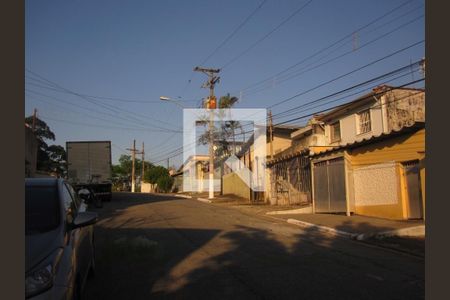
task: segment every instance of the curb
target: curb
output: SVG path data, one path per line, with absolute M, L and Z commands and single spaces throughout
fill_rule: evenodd
M 348 238 L 353 239 L 357 238 L 358 234 L 350 233 L 325 226 L 317 225 L 310 223 L 293 219 L 288 219 L 287 222 L 291 224 L 297 225 L 306 228 L 311 228 L 316 229 L 322 232 L 330 233 L 334 235 L 340 236 Z
M 181 195 L 183 194 L 177 195 L 179 194 L 174 194 L 173 196 L 181 198 L 190 199 L 192 199 L 192 196 L 186 195 Z
M 359 240 L 365 240 L 372 237 L 376 238 L 381 239 L 385 237 L 400 236 L 425 236 L 425 225 L 419 225 L 419 226 L 404 228 L 400 229 L 392 230 L 376 233 L 370 233 L 362 234 L 358 235 L 356 239 Z
M 204 198 L 196 198 L 196 200 L 206 203 L 212 203 L 212 201 L 208 199 Z
M 382 232 L 356 234 L 358 233 L 351 233 L 335 229 L 330 227 L 318 225 L 294 219 L 288 219 L 287 222 L 288 223 L 300 226 L 306 228 L 311 228 L 319 230 L 319 231 L 329 233 L 334 235 L 362 241 L 366 240 L 373 237 L 381 239 L 381 238 L 395 236 L 425 236 L 425 225 L 386 231 Z
M 273 215 L 286 214 L 312 214 L 313 212 L 312 207 L 304 207 L 302 208 L 290 209 L 284 210 L 270 211 L 265 214 L 269 215 Z

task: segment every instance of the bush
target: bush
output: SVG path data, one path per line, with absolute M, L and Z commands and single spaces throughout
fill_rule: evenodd
M 161 192 L 168 192 L 170 191 L 174 181 L 172 177 L 167 175 L 166 176 L 162 176 L 157 179 L 157 185 Z

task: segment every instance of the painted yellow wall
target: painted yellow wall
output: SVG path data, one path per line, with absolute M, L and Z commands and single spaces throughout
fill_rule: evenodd
M 275 154 L 284 150 L 291 146 L 291 139 L 277 136 L 274 136 L 273 143 L 273 148 L 274 154 Z M 267 143 L 266 147 L 266 151 L 267 155 L 270 155 L 270 143 Z
M 349 152 L 350 158 L 353 170 L 359 167 L 393 161 L 399 162 L 396 167 L 399 181 L 398 190 L 399 195 L 398 199 L 400 199 L 398 205 L 355 206 L 355 213 L 357 214 L 394 219 L 407 219 L 407 215 L 408 203 L 406 185 L 404 178 L 403 169 L 400 163 L 412 160 L 419 160 L 421 163 L 420 173 L 422 190 L 422 197 L 424 205 L 425 203 L 425 165 L 423 160 L 425 149 L 425 128 L 411 135 L 405 135 L 354 149 Z
M 352 164 L 354 167 L 374 164 L 390 161 L 407 161 L 416 159 L 420 160 L 423 155 L 417 152 L 425 152 L 425 128 L 411 135 L 404 135 L 387 140 L 354 149 L 348 152 L 351 156 Z
M 236 173 L 231 173 L 223 176 L 223 194 L 233 194 L 246 199 L 250 199 L 250 189 L 242 180 Z

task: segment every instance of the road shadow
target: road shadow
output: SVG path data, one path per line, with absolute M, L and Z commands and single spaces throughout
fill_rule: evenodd
M 156 285 L 158 280 L 171 270 L 175 266 L 184 260 L 193 252 L 200 248 L 218 234 L 219 230 L 209 230 L 178 228 L 168 228 L 124 229 L 95 227 L 95 238 L 96 266 L 95 275 L 87 281 L 83 299 L 150 299 L 153 293 L 152 287 Z M 192 242 L 181 237 L 195 237 Z
M 271 227 L 259 219 L 259 225 L 234 225 L 226 229 L 191 228 L 163 225 L 146 221 L 146 228 L 138 228 L 135 219 L 114 228 L 106 226 L 107 222 L 101 223 L 95 228 L 96 242 L 96 276 L 88 281 L 85 292 L 86 299 L 364 299 L 424 299 L 424 262 L 411 257 L 322 232 L 316 228 L 302 228 L 278 222 Z M 117 220 L 125 214 L 119 210 L 102 217 L 103 221 L 112 216 Z M 353 225 L 349 219 L 336 227 L 341 230 Z M 370 231 L 375 229 L 368 223 L 359 224 L 361 230 Z
M 220 254 L 209 257 L 203 261 L 201 266 L 183 273 L 182 284 L 152 294 L 153 298 L 176 299 L 377 299 L 424 299 L 424 269 L 423 262 L 408 263 L 405 259 L 379 249 L 369 248 L 357 242 L 323 233 L 315 228 L 306 229 L 294 236 L 291 243 L 281 240 L 270 231 L 240 225 L 236 230 L 221 235 L 229 244 L 228 248 Z

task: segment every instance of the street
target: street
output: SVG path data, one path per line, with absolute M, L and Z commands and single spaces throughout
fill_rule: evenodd
M 346 239 L 331 236 L 312 230 L 305 230 L 278 219 L 256 215 L 230 207 L 200 202 L 196 200 L 149 194 L 114 193 L 112 201 L 105 203 L 103 208 L 93 209 L 99 213 L 99 221 L 95 226 L 96 274 L 86 282 L 85 299 L 141 299 L 158 298 L 199 299 L 424 299 L 424 259 Z

